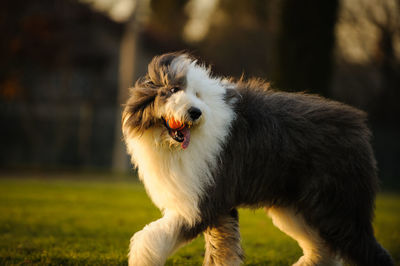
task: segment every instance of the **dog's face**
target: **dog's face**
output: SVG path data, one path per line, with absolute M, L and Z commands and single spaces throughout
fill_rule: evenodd
M 209 76 L 209 71 L 201 66 L 197 65 L 196 61 L 185 54 L 175 53 L 171 53 L 154 58 L 148 67 L 148 73 L 136 82 L 135 86 L 131 90 L 131 95 L 124 110 L 122 120 L 124 136 L 127 138 L 141 135 L 151 131 L 157 144 L 166 145 L 170 147 L 180 147 L 185 149 L 189 146 L 191 138 L 196 131 L 200 131 L 208 125 L 207 121 L 212 122 L 210 110 L 216 106 L 221 99 L 222 92 L 219 84 L 219 80 L 213 79 Z

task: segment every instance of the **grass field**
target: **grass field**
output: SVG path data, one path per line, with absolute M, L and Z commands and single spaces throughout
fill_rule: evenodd
M 160 212 L 152 205 L 140 183 L 123 181 L 76 180 L 19 178 L 13 179 L 2 177 L 0 181 L 0 265 L 13 265 L 18 264 L 33 265 L 126 265 L 126 255 L 131 235 L 142 228 L 145 224 L 160 217 Z M 290 265 L 301 255 L 301 251 L 295 242 L 274 227 L 263 211 L 240 210 L 240 218 L 242 242 L 246 255 L 245 265 Z M 400 196 L 393 194 L 382 194 L 378 196 L 375 224 L 377 238 L 390 252 L 399 266 L 400 264 Z M 200 237 L 179 251 L 167 261 L 167 265 L 201 265 L 204 252 L 204 239 Z

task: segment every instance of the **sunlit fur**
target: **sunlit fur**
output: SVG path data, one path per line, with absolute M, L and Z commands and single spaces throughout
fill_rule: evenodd
M 155 107 L 151 115 L 159 120 L 163 117 L 168 117 L 172 116 L 183 121 L 187 120 L 186 110 L 194 105 L 202 111 L 202 117 L 192 126 L 190 144 L 183 154 L 179 144 L 170 137 L 164 126 L 160 123 L 141 132 L 134 131 L 126 124 L 132 114 L 126 111 L 123 116 L 123 129 L 128 150 L 132 157 L 132 162 L 138 169 L 139 176 L 154 204 L 164 212 L 177 213 L 187 224 L 192 226 L 200 219 L 199 206 L 199 199 L 204 193 L 205 187 L 213 184 L 213 179 L 210 170 L 214 168 L 217 162 L 216 158 L 221 151 L 221 146 L 229 131 L 230 123 L 234 117 L 234 113 L 224 101 L 225 88 L 220 85 L 220 80 L 210 78 L 209 70 L 188 59 L 186 55 L 181 55 L 172 62 L 172 68 L 179 73 L 184 73 L 186 78 L 185 89 L 170 96 L 164 105 Z M 164 256 L 151 254 L 154 249 L 149 247 L 152 238 L 156 242 L 160 237 L 152 237 L 145 233 L 153 231 L 153 235 L 163 235 L 162 232 L 172 232 L 170 223 L 166 226 L 161 222 L 164 218 L 149 225 L 142 231 L 137 233 L 132 239 L 130 261 L 134 265 L 159 265 L 173 249 L 166 253 L 161 251 L 157 247 L 157 254 L 164 254 Z M 166 236 L 162 241 L 174 246 L 176 240 Z M 162 82 L 166 85 L 171 85 L 164 75 Z M 142 251 L 140 256 L 135 255 L 136 250 Z M 145 248 L 140 248 L 136 246 L 144 244 Z M 164 231 L 159 228 L 168 227 Z M 135 264 L 131 261 L 135 257 Z M 160 260 L 155 258 L 161 256 Z
M 308 265 L 320 265 L 329 266 L 342 265 L 340 258 L 329 249 L 323 239 L 319 237 L 318 233 L 305 222 L 303 217 L 292 209 L 284 208 L 275 208 L 273 207 L 266 210 L 272 219 L 274 225 L 282 231 L 297 241 L 299 245 L 302 249 L 304 254 L 293 266 Z
M 129 153 L 132 157 L 132 161 L 138 168 L 140 178 L 143 182 L 149 195 L 160 210 L 172 210 L 180 214 L 190 225 L 194 225 L 199 218 L 198 202 L 204 191 L 205 186 L 214 183 L 210 170 L 214 168 L 217 162 L 216 158 L 221 151 L 221 145 L 229 131 L 230 123 L 234 117 L 234 113 L 224 101 L 225 88 L 220 85 L 220 80 L 209 78 L 209 70 L 187 59 L 185 55 L 181 55 L 172 65 L 181 72 L 183 68 L 186 75 L 186 89 L 176 93 L 168 98 L 165 104 L 157 107 L 152 115 L 157 118 L 173 116 L 183 121 L 187 120 L 186 112 L 191 106 L 195 106 L 201 110 L 203 114 L 199 121 L 191 129 L 191 141 L 189 146 L 184 152 L 180 149 L 180 145 L 169 136 L 167 131 L 161 123 L 138 134 L 129 133 L 129 128 L 123 127 Z M 123 125 L 129 118 L 130 114 L 126 113 L 124 117 Z
M 304 254 L 294 265 L 340 265 L 342 260 L 359 265 L 393 265 L 390 255 L 382 248 L 373 235 L 372 221 L 374 201 L 378 182 L 374 158 L 369 140 L 371 134 L 365 123 L 366 117 L 365 113 L 349 106 L 313 95 L 280 92 L 270 88 L 269 84 L 259 80 L 237 81 L 212 76 L 209 69 L 185 53 L 171 53 L 153 58 L 148 68 L 148 73 L 135 84 L 131 91 L 123 113 L 122 124 L 125 142 L 129 153 L 149 196 L 163 214 L 162 218 L 147 225 L 132 237 L 129 254 L 129 265 L 163 265 L 168 257 L 181 246 L 204 231 L 206 244 L 204 265 L 239 265 L 243 259 L 238 222 L 238 207 L 265 208 L 276 226 L 297 241 Z M 185 146 L 171 137 L 164 121 L 171 117 L 183 122 L 190 131 L 190 142 Z M 189 111 L 193 106 L 202 112 L 198 119 L 191 116 Z
M 134 235 L 131 240 L 129 256 L 129 265 L 163 265 L 168 256 L 181 246 L 186 241 L 180 237 L 180 228 L 183 223 L 179 216 L 167 211 L 162 218 L 147 225 L 140 231 L 135 234 Z

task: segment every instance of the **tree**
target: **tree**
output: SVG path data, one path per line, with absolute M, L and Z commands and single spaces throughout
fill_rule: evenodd
M 281 25 L 280 36 L 277 44 L 278 55 L 277 57 L 275 79 L 276 83 L 280 88 L 292 90 L 305 90 L 313 92 L 317 92 L 325 96 L 329 95 L 330 80 L 332 65 L 332 53 L 335 39 L 334 28 L 337 18 L 338 0 L 329 0 L 325 1 L 315 0 L 284 0 L 282 3 Z
M 128 97 L 128 88 L 133 86 L 137 77 L 137 67 L 142 53 L 139 50 L 138 41 L 141 21 L 145 12 L 147 1 L 137 0 L 132 14 L 125 23 L 125 29 L 121 41 L 120 52 L 119 75 L 118 97 L 117 104 L 117 110 L 114 142 L 112 162 L 112 170 L 116 172 L 125 172 L 128 170 L 129 166 L 127 153 L 123 141 L 123 137 L 121 127 L 121 120 L 122 108 Z

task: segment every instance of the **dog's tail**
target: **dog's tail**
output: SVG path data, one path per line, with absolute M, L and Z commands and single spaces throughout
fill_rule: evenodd
M 354 235 L 350 241 L 344 246 L 341 249 L 342 256 L 348 259 L 348 261 L 352 262 L 356 265 L 375 266 L 393 266 L 394 262 L 388 252 L 380 245 L 372 234 L 367 234 L 366 235 L 364 231 L 362 234 Z

